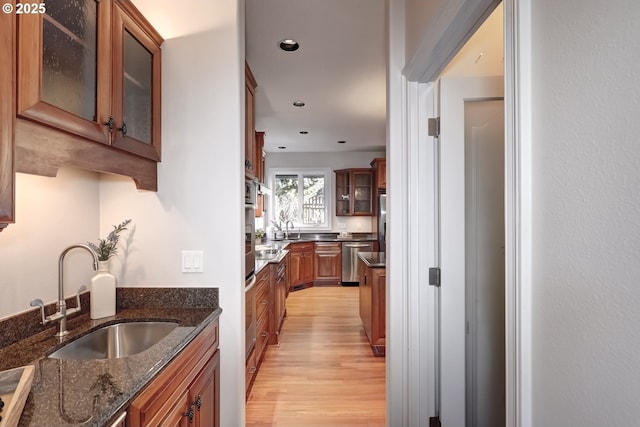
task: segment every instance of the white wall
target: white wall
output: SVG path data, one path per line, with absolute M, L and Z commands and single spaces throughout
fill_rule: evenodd
M 98 240 L 99 207 L 98 200 L 99 195 L 98 180 L 95 173 L 69 169 L 61 169 L 55 178 L 16 173 L 16 223 L 9 226 L 0 235 L 0 318 L 6 317 L 32 309 L 28 304 L 33 298 L 41 298 L 46 304 L 58 300 L 58 256 L 70 244 Z M 81 250 L 74 250 L 65 257 L 65 296 L 74 295 L 82 285 L 89 285 L 89 279 L 93 275 L 92 260 L 89 254 Z
M 131 217 L 135 224 L 120 283 L 128 287 L 169 286 L 219 287 L 220 302 L 223 312 L 220 318 L 221 376 L 221 425 L 244 425 L 244 256 L 243 240 L 244 124 L 244 65 L 240 49 L 244 42 L 243 12 L 236 2 L 217 2 L 210 12 L 220 24 L 207 31 L 165 41 L 163 48 L 163 123 L 162 140 L 163 160 L 159 165 L 158 193 L 138 191 L 129 179 L 113 176 L 103 176 L 101 180 L 101 229 L 103 233 L 123 218 Z M 204 254 L 204 273 L 181 274 L 181 250 L 202 250 Z
M 328 168 L 332 170 L 351 168 L 371 168 L 370 162 L 375 158 L 386 156 L 384 152 L 341 152 L 329 153 L 323 152 L 321 153 L 268 153 L 265 162 L 266 178 L 270 177 L 270 170 L 280 168 Z M 345 231 L 354 232 L 372 232 L 372 224 L 371 217 L 347 217 L 335 215 L 335 209 L 333 209 L 331 223 L 333 232 Z M 335 181 L 331 182 L 333 187 Z M 336 176 L 332 176 L 333 181 Z M 273 185 L 267 182 L 267 185 Z
M 532 0 L 532 40 L 533 200 L 533 426 L 629 426 L 638 424 L 640 408 L 637 403 L 640 390 L 640 285 L 640 158 L 638 108 L 640 96 L 640 27 L 636 24 L 640 13 L 640 3 L 634 0 L 608 2 L 573 0 Z

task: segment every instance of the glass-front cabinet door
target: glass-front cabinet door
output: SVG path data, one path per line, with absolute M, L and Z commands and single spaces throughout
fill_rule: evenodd
M 373 210 L 372 195 L 372 187 L 373 175 L 371 171 L 353 171 L 353 215 L 372 215 Z
M 161 38 L 151 26 L 140 25 L 135 16 L 136 10 L 126 8 L 124 2 L 116 1 L 113 13 L 113 81 L 112 104 L 113 116 L 117 125 L 117 133 L 112 137 L 114 146 L 141 156 L 160 161 L 160 68 L 161 64 L 160 51 Z
M 47 0 L 40 3 L 29 3 L 45 13 L 18 14 L 18 67 L 17 116 L 91 140 L 110 145 L 152 160 L 160 161 L 160 49 L 163 39 L 133 5 L 129 0 Z
M 50 0 L 41 3 L 43 13 L 18 15 L 18 68 L 17 113 L 19 117 L 39 122 L 82 137 L 106 144 L 110 142 L 109 127 L 104 125 L 109 116 L 110 58 L 109 32 L 110 12 L 110 2 L 91 0 L 70 0 L 62 1 Z
M 336 190 L 335 194 L 336 212 L 336 216 L 348 216 L 352 215 L 351 204 L 351 174 L 349 170 L 342 170 L 338 171 L 335 171 L 336 175 Z

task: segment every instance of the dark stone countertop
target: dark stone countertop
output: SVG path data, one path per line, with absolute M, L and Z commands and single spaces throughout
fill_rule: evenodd
M 359 252 L 358 254 L 359 258 L 363 260 L 368 267 L 375 268 L 386 268 L 386 252 Z
M 0 371 L 26 365 L 34 365 L 35 369 L 33 383 L 18 426 L 100 426 L 107 425 L 128 406 L 130 402 L 170 360 L 182 350 L 210 323 L 217 319 L 222 311 L 216 307 L 167 308 L 166 306 L 141 308 L 122 308 L 120 302 L 116 316 L 91 321 L 88 313 L 70 317 L 68 321 L 69 334 L 62 343 L 54 336 L 57 326 L 57 322 L 49 329 L 0 349 Z M 154 346 L 136 355 L 118 359 L 88 360 L 68 360 L 50 359 L 45 356 L 68 342 L 104 325 L 134 320 L 139 321 L 169 320 L 178 322 L 179 326 Z
M 255 267 L 255 274 L 257 275 L 262 269 L 266 267 L 270 264 L 276 264 L 282 261 L 282 260 L 290 251 L 286 249 L 281 249 L 276 252 L 278 253 L 267 254 L 267 258 L 257 258 L 255 262 L 256 262 Z

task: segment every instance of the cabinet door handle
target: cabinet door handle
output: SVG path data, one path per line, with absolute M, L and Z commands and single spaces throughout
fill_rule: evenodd
M 108 127 L 109 128 L 109 132 L 110 134 L 115 126 L 115 123 L 113 117 L 111 116 L 110 115 L 108 121 L 103 123 L 103 125 Z
M 197 408 L 198 411 L 200 411 L 202 402 L 201 399 L 201 395 L 199 394 L 198 393 L 197 398 L 193 403 Z
M 263 331 L 261 335 L 264 337 L 268 336 L 268 332 L 267 331 Z
M 125 122 L 123 122 L 122 127 L 118 128 L 117 130 L 122 132 L 122 136 L 125 137 L 126 137 L 127 131 L 127 126 Z
M 192 404 L 189 408 L 189 410 L 182 415 L 188 417 L 189 422 L 190 424 L 193 423 L 194 415 L 195 417 L 195 412 L 193 406 Z

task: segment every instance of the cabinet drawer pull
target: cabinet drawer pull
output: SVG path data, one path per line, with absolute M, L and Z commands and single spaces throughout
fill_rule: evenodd
M 266 331 L 265 331 L 260 334 L 264 337 L 268 336 L 270 334 Z

